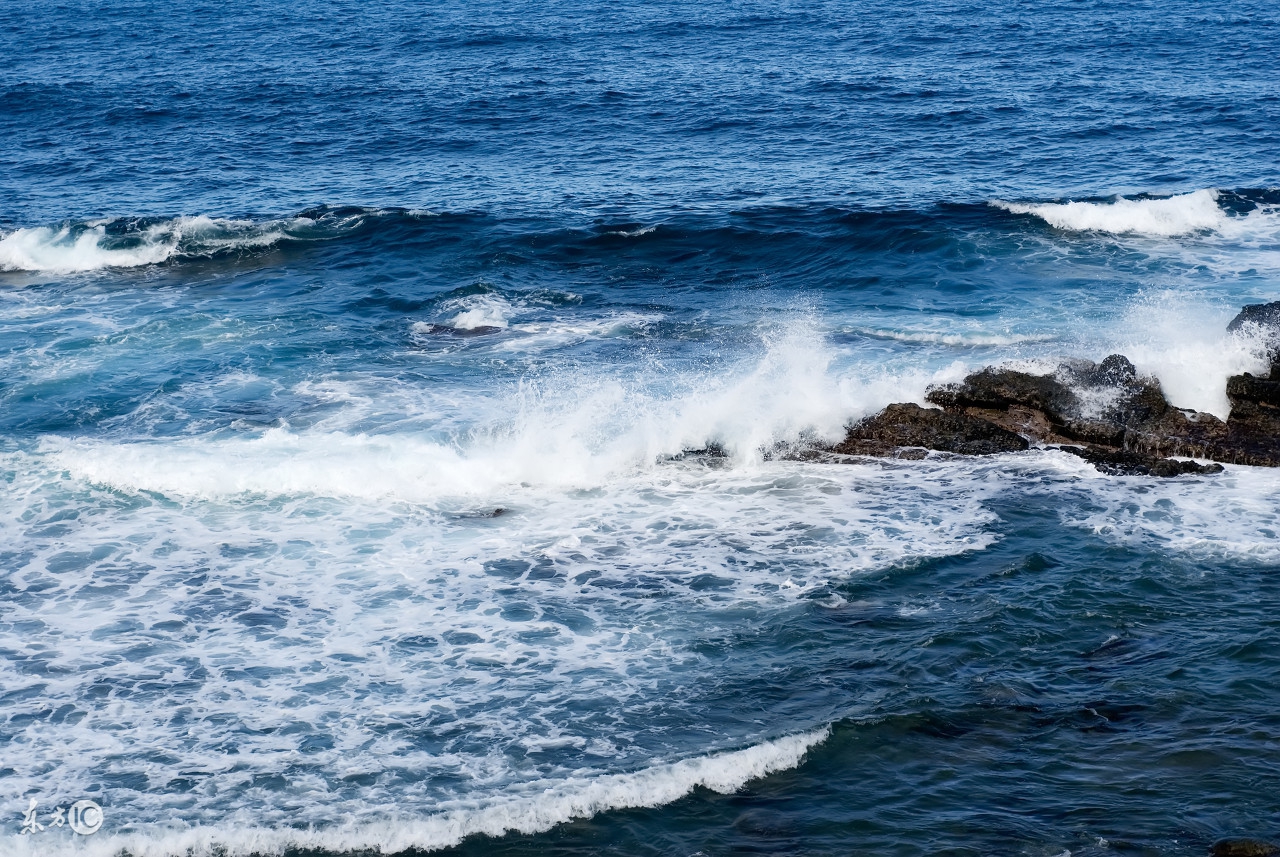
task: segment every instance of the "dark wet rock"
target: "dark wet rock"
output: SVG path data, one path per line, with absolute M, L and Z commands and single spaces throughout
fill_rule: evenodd
M 1227 424 L 1213 415 L 1170 406 L 1157 380 L 1140 376 L 1129 360 L 1121 355 L 1111 355 L 1101 362 L 1075 361 L 1061 364 L 1053 374 L 1041 375 L 991 367 L 967 377 L 962 383 L 933 389 L 927 399 L 946 408 L 987 420 L 1041 443 L 1074 447 L 1084 443 L 1084 449 L 1069 449 L 1109 473 L 1165 476 L 1214 472 L 1222 469 L 1174 460 L 1171 456 L 1204 458 L 1235 463 L 1267 463 L 1261 451 L 1233 442 Z
M 1084 447 L 1062 446 L 1062 450 L 1082 458 L 1092 464 L 1101 472 L 1112 475 L 1133 475 L 1169 477 L 1191 474 L 1209 474 L 1222 472 L 1224 468 L 1218 463 L 1199 464 L 1193 461 L 1165 458 L 1149 454 L 1124 450 L 1116 450 L 1095 446 Z
M 1038 374 L 993 366 L 968 376 L 961 383 L 932 388 L 925 399 L 943 411 L 898 403 L 850 428 L 844 441 L 832 450 L 837 453 L 907 457 L 920 448 L 962 454 L 989 454 L 1027 449 L 1031 443 L 1060 446 L 1110 474 L 1169 476 L 1220 472 L 1222 467 L 1178 460 L 1170 456 L 1237 461 L 1242 451 L 1230 446 L 1227 425 L 1212 415 L 1171 407 L 1157 380 L 1141 376 L 1124 355 L 1111 355 L 1099 363 L 1083 360 L 1064 362 L 1051 374 Z
M 1266 339 L 1267 353 L 1270 363 L 1270 375 L 1272 379 L 1280 380 L 1280 301 L 1264 304 L 1248 305 L 1228 324 L 1227 331 L 1232 332 L 1242 330 L 1249 326 L 1262 332 Z
M 1275 362 L 1280 355 L 1273 351 L 1271 371 L 1269 377 L 1260 377 L 1247 373 L 1227 378 L 1226 393 L 1232 406 L 1226 425 L 1228 444 L 1234 452 L 1237 463 L 1265 466 L 1280 466 L 1280 364 Z
M 1114 385 L 1131 383 L 1137 380 L 1137 371 L 1133 364 L 1123 355 L 1115 354 L 1107 356 L 1090 375 L 1090 383 Z
M 1209 850 L 1211 857 L 1271 857 L 1280 853 L 1280 845 L 1264 840 L 1245 838 L 1229 838 L 1220 840 L 1212 845 Z
M 1242 310 L 1227 326 L 1229 333 L 1242 329 L 1246 324 L 1252 324 L 1264 329 L 1273 328 L 1280 330 L 1280 301 L 1265 304 L 1247 305 Z
M 720 444 L 713 442 L 703 447 L 695 449 L 685 449 L 676 454 L 665 456 L 664 460 L 673 462 L 682 461 L 691 461 L 713 466 L 726 464 L 730 453 Z M 782 451 L 780 457 L 798 458 L 798 455 L 787 456 L 786 451 Z M 779 451 L 768 451 L 770 457 L 779 455 Z
M 1280 302 L 1245 307 L 1228 330 L 1256 327 L 1270 334 L 1272 367 L 1267 377 L 1245 373 L 1228 379 L 1226 392 L 1232 407 L 1227 422 L 1213 415 L 1172 406 L 1156 379 L 1142 376 L 1125 356 L 1114 353 L 1097 364 L 1087 360 L 1068 360 L 1046 375 L 1000 367 L 987 367 L 957 383 L 931 388 L 925 399 L 943 411 L 898 403 L 850 428 L 841 445 L 811 450 L 814 459 L 833 453 L 922 458 L 926 450 L 975 455 L 1016 451 L 1034 444 L 1055 445 L 1086 460 L 1105 473 L 1172 476 L 1221 472 L 1221 465 L 1179 460 L 1186 457 L 1241 465 L 1280 467 Z
M 837 453 L 882 456 L 899 454 L 905 449 L 920 448 L 969 455 L 987 455 L 1029 449 L 1029 442 L 1017 434 L 985 420 L 964 414 L 926 408 L 913 404 L 893 404 L 878 414 L 865 420 L 850 428 L 845 440 L 832 450 Z
M 1046 441 L 1052 438 L 1125 448 L 1129 433 L 1165 416 L 1170 409 L 1157 380 L 1139 377 L 1131 362 L 1121 355 L 1111 355 L 1099 364 L 1083 361 L 1062 364 L 1053 374 L 1039 375 L 1013 370 L 990 367 L 967 377 L 962 383 L 932 389 L 926 399 L 951 411 L 961 411 L 996 421 L 1006 427 Z M 1009 419 L 1002 418 L 1000 412 L 1008 414 Z
M 453 513 L 452 517 L 459 519 L 473 519 L 496 518 L 508 513 L 511 510 L 501 507 L 497 507 L 492 509 L 485 509 Z
M 1228 380 L 1226 390 L 1228 397 L 1234 404 L 1245 402 L 1280 409 L 1280 380 L 1256 377 L 1248 372 L 1238 376 L 1231 376 Z

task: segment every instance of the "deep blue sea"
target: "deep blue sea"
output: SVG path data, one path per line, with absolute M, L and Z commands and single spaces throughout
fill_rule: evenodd
M 445 855 L 1203 855 L 1221 837 L 1280 837 L 1280 471 L 1233 466 L 1217 476 L 1115 477 L 1053 448 L 988 457 L 817 463 L 779 455 L 991 363 L 1049 371 L 1062 359 L 1125 354 L 1180 406 L 1226 415 L 1225 377 L 1266 368 L 1265 342 L 1224 329 L 1242 304 L 1280 299 L 1280 7 L 1275 2 L 1162 0 L 549 3 L 3 0 L 0 28 L 0 856 L 155 857 L 441 853 Z M 98 831 L 78 834 L 57 813 L 84 799 L 102 808 Z

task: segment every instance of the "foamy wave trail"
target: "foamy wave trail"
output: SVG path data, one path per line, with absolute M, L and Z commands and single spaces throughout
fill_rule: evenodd
M 558 825 L 613 810 L 658 807 L 674 802 L 700 787 L 730 795 L 753 780 L 800 765 L 809 750 L 830 736 L 830 725 L 810 732 L 787 736 L 742 749 L 662 764 L 631 773 L 571 777 L 557 782 L 535 781 L 506 796 L 489 801 L 461 801 L 421 820 L 394 818 L 324 829 L 197 827 L 149 834 L 129 833 L 59 841 L 12 836 L 15 856 L 75 854 L 81 857 L 159 857 L 217 855 L 281 854 L 290 849 L 314 849 L 332 852 L 372 851 L 389 855 L 410 849 L 437 850 L 454 846 L 474 835 L 502 836 L 510 832 L 530 834 L 546 831 Z
M 1193 192 L 1164 198 L 1127 199 L 1120 196 L 1109 202 L 1074 201 L 1063 203 L 1026 204 L 993 200 L 992 205 L 1016 214 L 1030 214 L 1040 218 L 1053 227 L 1071 231 L 1088 231 L 1112 234 L 1129 234 L 1153 237 L 1175 237 L 1200 232 L 1219 232 L 1230 226 L 1231 218 L 1219 204 L 1220 191 L 1214 189 L 1204 189 Z
M 858 377 L 843 376 L 810 324 L 800 322 L 761 338 L 762 352 L 719 374 L 669 375 L 666 389 L 603 374 L 581 373 L 522 382 L 516 390 L 472 397 L 468 409 L 493 417 L 461 433 L 364 433 L 348 422 L 307 430 L 273 427 L 255 435 L 128 440 L 45 437 L 40 448 L 86 480 L 124 490 L 157 491 L 173 497 L 299 496 L 308 495 L 373 500 L 390 498 L 429 505 L 450 498 L 501 495 L 523 485 L 573 490 L 607 485 L 617 478 L 648 471 L 662 458 L 715 444 L 737 464 L 759 463 L 767 450 L 803 439 L 838 441 L 847 422 L 901 398 L 922 399 L 929 383 L 957 380 L 964 367 L 952 366 L 939 371 L 867 372 Z M 395 387 L 382 381 L 347 393 L 368 401 L 386 401 Z M 428 412 L 448 406 L 409 390 L 406 409 Z M 608 318 L 593 326 L 579 321 L 575 337 L 622 322 Z M 563 339 L 566 331 L 553 329 L 546 336 Z M 356 408 L 350 421 L 365 413 Z
M 184 258 L 202 258 L 261 250 L 288 241 L 326 240 L 353 231 L 370 220 L 385 216 L 418 217 L 422 212 L 352 208 L 321 208 L 307 210 L 296 216 L 260 221 L 190 216 L 171 218 L 117 218 L 63 223 L 56 226 L 21 228 L 0 236 L 0 271 L 22 272 L 79 273 L 108 269 L 138 268 Z
M 1021 334 L 972 331 L 968 332 L 951 332 L 883 329 L 859 327 L 848 329 L 849 334 L 906 343 L 928 344 L 964 348 L 987 348 L 1051 342 L 1059 338 L 1053 334 Z
M 1040 470 L 1048 480 L 1026 483 L 1027 494 L 1053 497 L 1063 525 L 1085 531 L 1105 541 L 1139 551 L 1182 556 L 1202 562 L 1271 567 L 1280 562 L 1280 516 L 1274 499 L 1280 495 L 1280 475 L 1274 469 L 1226 465 L 1226 472 L 1209 480 L 1198 478 L 1153 480 L 1139 476 L 1120 477 L 1103 475 L 1076 457 L 1057 450 L 1038 450 L 1021 461 L 1028 474 Z
M 0 270 L 40 272 L 73 273 L 112 268 L 132 268 L 162 263 L 178 255 L 210 255 L 219 251 L 269 246 L 286 237 L 289 222 L 282 220 L 259 225 L 246 221 L 216 220 L 205 217 L 182 217 L 136 227 L 116 221 L 101 221 L 19 229 L 0 239 Z

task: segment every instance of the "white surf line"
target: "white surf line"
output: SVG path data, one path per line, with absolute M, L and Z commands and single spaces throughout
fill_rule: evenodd
M 9 852 L 16 857 L 60 857 L 65 854 L 80 857 L 206 857 L 240 857 L 281 854 L 289 848 L 320 849 L 335 852 L 368 850 L 389 855 L 409 849 L 436 850 L 451 847 L 474 835 L 502 836 L 510 832 L 529 834 L 543 832 L 566 822 L 613 810 L 657 807 L 672 803 L 700 787 L 727 795 L 753 780 L 800 765 L 808 751 L 831 735 L 830 724 L 813 731 L 790 735 L 739 750 L 711 754 L 626 773 L 579 777 L 530 783 L 511 794 L 488 801 L 461 801 L 444 811 L 418 819 L 397 818 L 322 829 L 299 829 L 202 826 L 176 830 L 72 838 L 42 834 L 9 837 Z M 112 808 L 103 807 L 109 824 Z

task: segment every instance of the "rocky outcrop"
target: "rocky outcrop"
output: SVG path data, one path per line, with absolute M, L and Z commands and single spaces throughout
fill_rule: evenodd
M 1260 378 L 1247 373 L 1229 378 L 1227 384 L 1227 394 L 1232 406 L 1226 425 L 1227 433 L 1225 444 L 1226 457 L 1212 456 L 1219 460 L 1262 466 L 1280 466 L 1280 378 L 1277 374 L 1277 367 L 1273 367 L 1271 374 L 1266 378 Z
M 919 457 L 929 450 L 968 455 L 985 455 L 1023 450 L 1034 444 L 1059 447 L 1090 462 L 1104 473 L 1167 476 L 1222 471 L 1221 465 L 1178 460 L 1188 458 L 1257 466 L 1280 467 L 1280 302 L 1245 307 L 1227 330 L 1258 330 L 1267 338 L 1271 368 L 1266 378 L 1247 373 L 1229 378 L 1226 391 L 1232 407 L 1227 419 L 1170 405 L 1157 379 L 1141 376 L 1125 356 L 1113 353 L 1098 364 L 1086 360 L 1066 361 L 1050 374 L 1036 374 L 1009 368 L 989 367 L 966 377 L 962 382 L 929 389 L 925 400 L 936 408 L 897 403 L 849 428 L 845 439 L 827 452 L 850 455 Z
M 1253 326 L 1266 336 L 1270 369 L 1267 377 L 1258 377 L 1248 373 L 1228 378 L 1226 392 L 1232 408 L 1228 418 L 1226 443 L 1235 457 L 1217 459 L 1264 466 L 1280 466 L 1280 356 L 1280 302 L 1245 306 L 1227 327 L 1230 332 Z
M 1208 458 L 1227 440 L 1227 425 L 1215 416 L 1170 406 L 1157 380 L 1139 376 L 1131 362 L 1121 355 L 1110 355 L 1098 365 L 1085 360 L 1062 364 L 1054 374 L 1038 375 L 1007 369 L 988 368 L 967 377 L 963 383 L 932 389 L 926 399 L 948 410 L 981 418 L 1045 444 L 1082 445 L 1158 458 L 1173 456 Z
M 1250 325 L 1254 325 L 1265 332 L 1280 331 L 1280 301 L 1265 304 L 1247 305 L 1242 310 L 1227 326 L 1228 332 L 1235 332 L 1241 330 Z
M 1168 476 L 1221 471 L 1221 466 L 1174 459 L 1168 456 L 1206 457 L 1227 435 L 1226 425 L 1214 416 L 1170 407 L 1155 379 L 1140 378 L 1132 364 L 1121 355 L 1113 355 L 1098 364 L 1083 360 L 1061 365 L 1055 373 L 1044 375 L 990 367 L 967 377 L 962 383 L 931 389 L 926 398 L 937 409 L 897 403 L 849 428 L 845 440 L 829 450 L 834 453 L 886 457 L 921 457 L 925 449 L 972 456 L 1028 450 L 1032 444 L 1057 445 L 1109 474 Z
M 831 450 L 836 453 L 881 456 L 900 455 L 902 449 L 917 449 L 934 450 L 967 455 L 985 455 L 1029 449 L 1030 443 L 1018 434 L 985 420 L 963 414 L 923 408 L 914 404 L 893 404 L 878 414 L 850 428 L 844 441 Z

